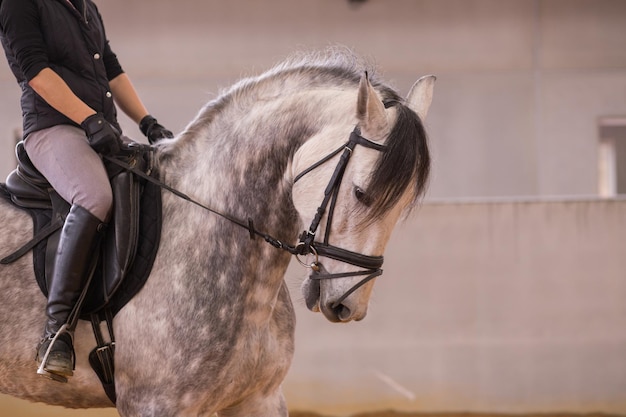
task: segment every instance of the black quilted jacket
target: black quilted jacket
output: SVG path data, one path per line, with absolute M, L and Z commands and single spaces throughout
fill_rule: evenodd
M 112 51 L 107 40 L 102 19 L 96 6 L 91 0 L 16 0 L 0 0 L 0 38 L 10 67 L 22 89 L 21 103 L 23 115 L 24 138 L 32 132 L 60 124 L 73 124 L 75 123 L 48 105 L 27 83 L 47 66 L 59 74 L 77 96 L 96 111 L 103 113 L 109 122 L 117 126 L 116 111 L 108 82 L 123 72 L 116 56 Z

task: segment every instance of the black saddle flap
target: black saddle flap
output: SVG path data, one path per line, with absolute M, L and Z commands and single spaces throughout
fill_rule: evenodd
M 16 157 L 18 161 L 18 167 L 9 174 L 6 180 L 6 188 L 10 192 L 12 201 L 19 206 L 27 208 L 35 208 L 48 209 L 52 208 L 50 201 L 50 196 L 51 186 L 44 176 L 35 168 L 27 154 L 22 140 L 15 147 Z
M 111 183 L 114 199 L 113 214 L 108 226 L 101 254 L 101 260 L 98 268 L 100 273 L 96 274 L 90 289 L 83 313 L 90 314 L 102 307 L 102 303 L 107 304 L 122 282 L 134 261 L 139 238 L 140 205 L 141 201 L 142 185 L 140 179 L 131 172 L 118 170 L 116 166 L 112 167 L 107 166 L 107 169 L 112 176 Z M 145 169 L 146 164 L 141 155 L 133 155 L 130 159 L 133 166 L 141 170 Z M 95 310 L 88 308 L 95 306 Z
M 142 178 L 137 172 L 152 176 L 158 175 L 152 168 L 152 147 L 135 144 L 130 144 L 113 160 L 108 157 L 105 163 L 113 192 L 113 210 L 99 254 L 94 254 L 98 263 L 82 309 L 81 318 L 97 313 L 114 303 L 111 311 L 117 311 L 140 289 L 148 275 L 158 248 L 160 233 L 161 209 L 160 188 Z M 35 169 L 20 142 L 15 148 L 20 162 L 18 168 L 11 173 L 7 182 L 0 187 L 1 196 L 30 213 L 34 222 L 34 237 L 21 248 L 3 259 L 8 264 L 33 249 L 33 261 L 37 282 L 43 293 L 47 295 L 47 277 L 52 273 L 60 229 L 70 205 L 57 195 L 42 175 Z

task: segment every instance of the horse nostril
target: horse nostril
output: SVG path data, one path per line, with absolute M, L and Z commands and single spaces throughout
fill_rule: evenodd
M 342 304 L 339 305 L 333 308 L 334 311 L 339 320 L 343 322 L 350 321 L 352 312 L 351 311 L 348 307 Z

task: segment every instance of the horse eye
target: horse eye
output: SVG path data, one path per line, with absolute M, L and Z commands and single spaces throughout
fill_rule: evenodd
M 366 205 L 368 205 L 368 197 L 364 190 L 361 188 L 355 185 L 354 190 L 354 194 L 356 199 L 360 202 Z

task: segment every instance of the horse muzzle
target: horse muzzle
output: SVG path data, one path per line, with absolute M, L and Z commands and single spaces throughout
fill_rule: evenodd
M 360 321 L 366 316 L 369 299 L 369 291 L 355 294 L 355 291 L 374 278 L 382 273 L 382 270 L 371 270 L 330 274 L 322 263 L 317 262 L 310 276 L 303 282 L 302 291 L 308 309 L 314 312 L 322 312 L 327 319 L 332 322 L 339 322 Z M 369 275 L 355 284 L 351 282 L 346 285 L 345 279 L 364 274 Z M 344 280 L 336 280 L 342 278 Z

